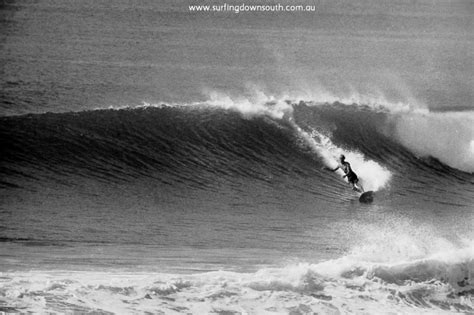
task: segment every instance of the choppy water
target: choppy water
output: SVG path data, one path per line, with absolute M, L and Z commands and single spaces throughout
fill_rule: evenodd
M 474 113 L 472 109 L 472 11 L 470 2 L 423 4 L 355 3 L 349 11 L 346 3 L 320 4 L 317 14 L 193 14 L 186 11 L 186 2 L 18 2 L 2 4 L 1 75 L 0 160 L 0 311 L 64 312 L 265 313 L 430 313 L 473 312 Z M 363 205 L 339 173 L 329 172 L 343 152 L 367 190 L 375 190 L 375 202 Z

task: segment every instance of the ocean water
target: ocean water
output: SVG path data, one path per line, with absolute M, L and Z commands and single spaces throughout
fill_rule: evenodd
M 300 1 L 317 7 L 315 12 L 189 12 L 190 1 L 11 1 L 0 2 L 0 143 L 0 312 L 13 313 L 313 314 L 427 314 L 474 313 L 474 209 L 473 4 L 469 1 Z M 363 205 L 339 172 L 329 172 L 343 152 L 366 190 L 375 190 L 375 202 Z

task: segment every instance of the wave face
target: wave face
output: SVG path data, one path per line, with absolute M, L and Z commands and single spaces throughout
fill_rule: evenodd
M 222 109 L 161 107 L 153 108 L 114 110 L 101 110 L 77 113 L 55 114 L 3 118 L 1 137 L 6 149 L 1 161 L 6 174 L 19 174 L 12 181 L 3 184 L 21 186 L 21 177 L 36 177 L 32 174 L 47 172 L 66 176 L 74 175 L 100 179 L 106 181 L 128 181 L 138 177 L 149 177 L 172 184 L 185 180 L 192 182 L 203 182 L 218 176 L 259 178 L 263 176 L 259 170 L 264 164 L 273 173 L 313 173 L 311 164 L 314 159 L 300 150 L 294 135 L 287 124 L 262 117 L 247 120 L 238 113 Z
M 210 184 L 218 178 L 226 178 L 232 181 L 244 181 L 248 179 L 264 180 L 285 176 L 314 179 L 313 185 L 324 195 L 329 195 L 342 183 L 323 168 L 335 168 L 338 155 L 344 153 L 367 190 L 380 190 L 394 183 L 392 179 L 403 177 L 402 189 L 415 183 L 448 182 L 442 189 L 468 189 L 467 193 L 472 193 L 472 148 L 470 116 L 459 122 L 465 116 L 446 114 L 444 132 L 434 140 L 429 131 L 440 129 L 445 114 L 395 114 L 362 106 L 349 106 L 339 103 L 316 105 L 310 103 L 270 102 L 259 106 L 202 104 L 191 106 L 167 106 L 98 110 L 74 113 L 43 114 L 1 118 L 0 136 L 5 149 L 1 158 L 2 172 L 2 184 L 5 188 L 40 185 L 46 179 L 66 183 L 71 176 L 94 179 L 107 182 L 124 182 L 139 178 L 148 178 L 168 184 Z M 430 119 L 436 121 L 430 129 Z M 433 141 L 440 144 L 430 147 Z M 420 189 L 419 194 L 429 193 Z

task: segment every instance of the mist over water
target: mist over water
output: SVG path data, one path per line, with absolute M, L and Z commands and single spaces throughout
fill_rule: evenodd
M 13 1 L 0 5 L 0 91 L 0 274 L 0 312 L 60 312 L 266 313 L 473 313 L 474 134 L 472 56 L 472 4 L 468 1 L 433 2 L 345 1 L 318 2 L 316 13 L 190 13 L 187 1 L 149 1 Z M 375 202 L 362 205 L 341 172 L 329 172 L 343 153 L 367 190 L 375 191 Z
M 428 113 L 399 117 L 396 123 L 396 133 L 401 142 L 416 154 L 422 156 L 434 156 L 450 166 L 472 173 L 474 172 L 474 112 L 470 111 L 468 112 Z

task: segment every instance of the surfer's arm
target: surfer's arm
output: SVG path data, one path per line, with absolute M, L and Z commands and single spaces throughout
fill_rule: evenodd
M 329 169 L 333 172 L 334 172 L 338 170 L 338 169 L 342 169 L 341 166 L 341 164 L 337 164 L 337 166 L 333 169 Z

